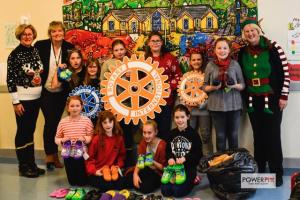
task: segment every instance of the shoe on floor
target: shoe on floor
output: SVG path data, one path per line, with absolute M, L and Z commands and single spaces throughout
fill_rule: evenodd
M 29 178 L 35 178 L 39 177 L 39 173 L 32 165 L 28 164 L 20 164 L 19 169 L 19 176 L 23 176 Z
M 71 200 L 83 200 L 86 194 L 86 193 L 85 189 L 81 188 L 79 188 L 75 191 L 77 192 L 72 196 Z
M 38 175 L 44 175 L 46 171 L 45 170 L 45 169 L 40 168 L 34 163 L 32 166 L 34 170 L 36 170 L 38 173 Z

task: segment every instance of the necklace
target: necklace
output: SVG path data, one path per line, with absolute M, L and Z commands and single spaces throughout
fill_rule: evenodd
M 52 48 L 54 55 L 56 66 L 57 67 L 58 67 L 62 52 L 61 49 L 61 48 L 60 46 L 59 53 L 58 59 L 56 56 L 54 46 L 52 42 Z

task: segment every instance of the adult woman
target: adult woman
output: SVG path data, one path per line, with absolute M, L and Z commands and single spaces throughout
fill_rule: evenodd
M 253 131 L 254 139 L 254 157 L 258 164 L 259 172 L 263 174 L 266 170 L 266 165 L 267 161 L 271 173 L 276 173 L 276 186 L 282 185 L 283 168 L 282 163 L 283 158 L 281 144 L 281 132 L 280 128 L 282 119 L 282 112 L 287 104 L 289 89 L 289 82 L 290 82 L 287 63 L 287 59 L 282 49 L 275 43 L 262 36 L 262 31 L 255 20 L 249 19 L 244 22 L 242 36 L 248 42 L 248 46 L 244 47 L 241 51 L 239 57 L 239 61 L 242 68 L 247 86 L 247 93 L 246 97 L 248 102 L 248 112 Z
M 58 149 L 57 145 L 55 144 L 54 139 L 57 127 L 64 109 L 68 91 L 68 84 L 63 84 L 57 88 L 52 88 L 51 85 L 54 74 L 55 74 L 59 64 L 66 63 L 67 60 L 68 50 L 74 48 L 74 46 L 64 40 L 65 29 L 61 21 L 53 21 L 49 24 L 48 33 L 49 39 L 36 42 L 35 46 L 38 50 L 44 67 L 44 72 L 42 77 L 43 83 L 42 81 L 43 86 L 41 102 L 41 107 L 45 120 L 44 131 L 43 135 L 44 139 L 44 147 L 46 155 L 46 164 L 48 170 L 52 170 L 55 168 L 62 168 L 63 166 L 60 162 L 57 155 Z
M 169 76 L 167 81 L 170 85 L 171 94 L 169 98 L 166 99 L 167 103 L 162 109 L 161 113 L 155 115 L 155 120 L 158 125 L 158 136 L 165 140 L 169 137 L 166 134 L 170 132 L 171 126 L 171 116 L 172 110 L 175 100 L 175 95 L 177 88 L 178 83 L 182 74 L 179 68 L 179 64 L 177 60 L 174 56 L 164 50 L 163 39 L 161 34 L 157 32 L 151 32 L 148 38 L 148 44 L 147 42 L 148 47 L 145 54 L 145 58 L 152 57 L 153 61 L 159 62 L 159 67 L 163 67 L 165 70 L 163 74 Z
M 36 122 L 38 116 L 40 105 L 40 98 L 42 89 L 40 73 L 43 73 L 43 66 L 40 58 L 37 49 L 32 46 L 33 41 L 37 35 L 35 28 L 31 25 L 22 24 L 17 27 L 15 33 L 16 38 L 21 42 L 11 53 L 8 58 L 7 64 L 8 68 L 7 75 L 7 84 L 9 93 L 11 94 L 13 106 L 15 113 L 17 125 L 17 131 L 15 139 L 15 144 L 17 157 L 19 164 L 19 174 L 22 176 L 33 178 L 45 173 L 45 170 L 38 168 L 36 164 L 35 164 L 33 135 L 35 130 Z

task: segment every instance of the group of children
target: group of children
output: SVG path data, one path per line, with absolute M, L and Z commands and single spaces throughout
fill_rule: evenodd
M 170 196 L 179 197 L 187 195 L 193 188 L 199 161 L 202 156 L 213 152 L 211 128 L 213 124 L 216 129 L 216 142 L 218 151 L 226 150 L 226 139 L 228 139 L 229 148 L 238 148 L 238 132 L 242 102 L 240 92 L 245 86 L 241 70 L 237 62 L 230 58 L 230 42 L 224 38 L 218 38 L 215 43 L 215 52 L 216 58 L 206 65 L 204 55 L 198 51 L 190 54 L 190 70 L 205 74 L 203 90 L 208 93 L 209 99 L 202 104 L 194 107 L 179 104 L 172 109 L 174 104 L 173 97 L 169 100 L 166 107 L 156 118 L 164 118 L 157 122 L 150 120 L 144 123 L 142 128 L 143 138 L 138 146 L 138 161 L 133 168 L 125 170 L 125 156 L 133 156 L 128 151 L 131 147 L 133 140 L 133 134 L 139 126 L 125 124 L 124 122 L 118 123 L 114 115 L 109 111 L 103 111 L 99 113 L 97 121 L 94 120 L 95 130 L 93 124 L 87 117 L 81 116 L 80 112 L 83 107 L 83 103 L 79 96 L 69 97 L 66 104 L 69 115 L 61 120 L 57 129 L 55 141 L 58 145 L 62 145 L 63 152 L 68 154 L 63 157 L 68 180 L 71 185 L 83 185 L 88 184 L 106 191 L 112 189 L 124 189 L 124 187 L 133 187 L 143 193 L 152 192 L 161 186 L 161 191 L 164 196 Z M 69 54 L 68 67 L 72 73 L 69 82 L 71 87 L 75 87 L 81 84 L 90 85 L 99 90 L 101 80 L 105 79 L 104 73 L 108 70 L 108 66 L 127 55 L 125 43 L 117 39 L 112 46 L 113 58 L 105 62 L 100 69 L 100 63 L 96 60 L 89 61 L 85 70 L 82 63 L 82 55 L 76 49 Z M 162 58 L 173 60 L 169 54 L 162 54 L 163 44 L 161 35 L 154 33 L 149 38 L 150 55 L 161 64 L 166 62 Z M 169 67 L 162 65 L 168 72 L 175 75 L 168 78 L 172 88 L 175 92 L 181 73 L 177 72 L 178 62 L 171 63 Z M 176 128 L 170 131 L 170 126 L 164 117 L 167 113 L 169 119 L 173 118 Z M 54 88 L 61 83 L 57 74 L 52 83 Z M 162 123 L 168 126 L 169 130 L 159 130 Z M 67 66 L 62 64 L 61 69 Z

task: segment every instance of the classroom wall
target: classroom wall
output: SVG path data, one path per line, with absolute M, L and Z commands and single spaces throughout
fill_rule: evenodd
M 53 20 L 62 20 L 62 14 L 61 8 L 63 0 L 40 1 L 28 0 L 24 1 L 20 0 L 3 1 L 0 10 L 1 15 L 0 22 L 0 64 L 6 62 L 7 57 L 11 51 L 11 49 L 4 49 L 4 25 L 7 23 L 19 22 L 20 16 L 25 15 L 30 17 L 30 21 L 36 28 L 38 32 L 38 39 L 42 39 L 47 37 L 46 32 L 49 22 Z M 269 0 L 259 0 L 258 3 L 259 18 L 263 18 L 262 27 L 265 32 L 266 36 L 277 41 L 286 51 L 287 43 L 287 23 L 290 15 L 300 17 L 299 9 L 300 7 L 300 0 L 294 0 L 277 1 Z M 300 112 L 300 106 L 298 102 L 300 101 L 300 92 L 291 92 L 289 99 L 288 106 L 284 113 L 282 128 L 282 142 L 284 157 L 287 158 L 300 158 L 300 151 L 299 144 L 300 138 L 299 134 L 300 126 L 299 119 L 297 118 Z M 6 93 L 0 93 L 0 149 L 7 148 L 14 149 L 14 137 L 16 128 L 14 114 L 12 109 L 10 96 Z M 251 129 L 248 118 L 244 115 L 242 119 L 242 124 L 239 137 L 240 146 L 243 146 L 253 151 L 253 144 Z M 35 135 L 35 145 L 36 149 L 43 149 L 42 139 L 43 121 L 42 115 L 40 114 L 37 125 L 37 129 Z

